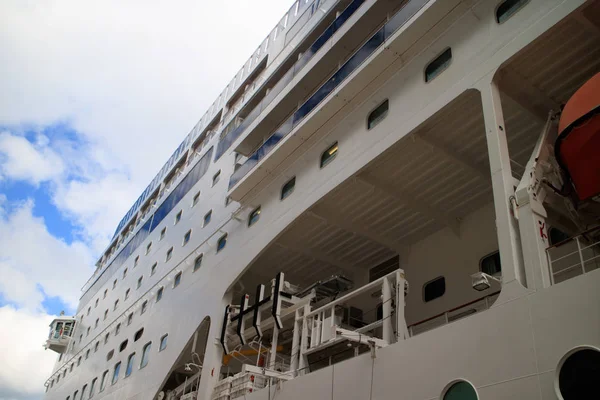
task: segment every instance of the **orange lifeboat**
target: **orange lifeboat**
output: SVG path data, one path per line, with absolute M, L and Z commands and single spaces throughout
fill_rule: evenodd
M 557 160 L 569 175 L 578 197 L 581 201 L 589 199 L 600 194 L 600 73 L 598 73 L 577 90 L 564 106 L 559 123 L 558 136 L 555 148 Z

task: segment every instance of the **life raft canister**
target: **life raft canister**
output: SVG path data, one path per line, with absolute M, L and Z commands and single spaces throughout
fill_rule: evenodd
M 581 201 L 589 199 L 600 194 L 600 74 L 599 72 L 576 91 L 566 104 L 562 112 L 559 123 L 558 136 L 555 148 L 556 158 L 569 175 L 578 197 Z

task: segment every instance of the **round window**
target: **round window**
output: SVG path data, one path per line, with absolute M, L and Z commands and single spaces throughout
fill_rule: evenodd
M 469 383 L 465 381 L 457 381 L 448 388 L 444 393 L 443 400 L 478 400 L 477 394 L 473 386 Z
M 560 393 L 564 400 L 570 400 L 590 398 L 590 395 L 598 391 L 597 380 L 600 375 L 600 352 L 594 349 L 589 348 L 585 348 L 576 351 L 567 357 L 560 368 L 558 379 Z

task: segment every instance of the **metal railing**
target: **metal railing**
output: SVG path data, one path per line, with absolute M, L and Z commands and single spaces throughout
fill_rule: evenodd
M 546 252 L 548 260 L 550 280 L 552 285 L 556 284 L 591 271 L 600 268 L 600 226 L 584 232 L 579 235 L 560 242 L 547 248 Z

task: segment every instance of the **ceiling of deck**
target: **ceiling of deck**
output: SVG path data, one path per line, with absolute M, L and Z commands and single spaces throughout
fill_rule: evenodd
M 253 264 L 253 270 L 275 267 L 286 274 L 286 279 L 302 286 L 337 273 L 351 276 L 355 273 L 362 273 L 402 251 L 412 244 L 443 228 L 458 231 L 461 218 L 492 200 L 492 194 L 484 123 L 479 92 L 473 90 L 464 93 L 354 176 L 341 184 L 295 221 Z M 596 26 L 579 13 L 562 22 L 507 63 L 498 76 L 514 177 L 520 177 L 542 128 L 548 111 L 564 103 L 579 86 L 600 70 L 600 29 L 594 30 Z

